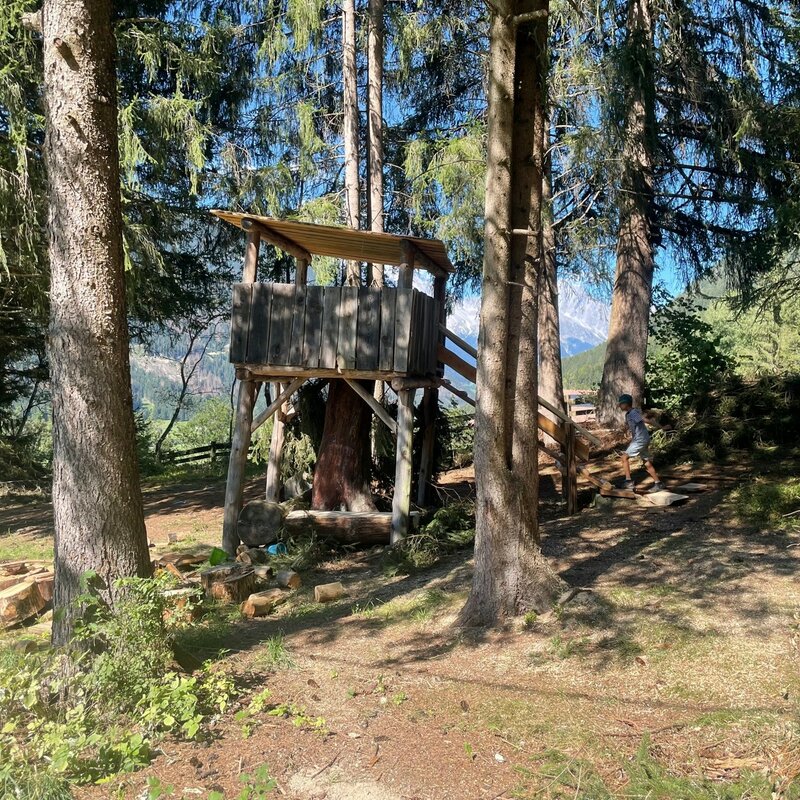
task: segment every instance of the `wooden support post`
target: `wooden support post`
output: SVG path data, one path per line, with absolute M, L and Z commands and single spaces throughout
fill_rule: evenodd
M 270 502 L 279 502 L 281 486 L 280 481 L 280 471 L 285 435 L 285 424 L 282 413 L 283 403 L 274 417 L 267 470 L 265 490 L 265 499 Z M 277 384 L 275 392 L 280 397 L 287 387 L 281 384 Z
M 574 424 L 570 423 L 565 423 L 566 433 L 564 445 L 565 463 L 566 470 L 563 474 L 562 483 L 563 492 L 567 507 L 567 513 L 572 516 L 578 512 L 577 481 L 576 429 Z
M 307 279 L 309 264 L 309 260 L 304 258 L 296 258 L 295 284 L 299 286 L 303 286 L 307 285 Z
M 239 383 L 235 423 L 231 446 L 226 487 L 222 539 L 222 547 L 230 556 L 235 556 L 239 541 L 237 526 L 242 505 L 244 481 L 248 450 L 250 445 L 252 416 L 258 384 L 250 379 Z M 260 235 L 257 231 L 248 232 L 243 271 L 242 283 L 253 283 L 256 279 L 260 239 Z
M 395 482 L 392 509 L 392 522 L 391 545 L 396 544 L 406 537 L 408 530 L 411 498 L 412 480 L 413 433 L 413 408 L 415 389 L 404 389 L 399 392 L 398 413 L 398 434 L 397 441 Z
M 398 285 L 398 289 L 409 289 L 413 288 L 413 272 L 415 261 L 415 249 L 412 243 L 404 240 L 401 244 L 401 262 L 399 266 Z
M 305 378 L 297 378 L 285 388 L 273 402 L 268 404 L 267 408 L 259 414 L 257 418 L 252 422 L 251 429 L 251 433 L 253 433 L 284 405 L 287 400 L 297 391 L 304 382 Z
M 355 380 L 344 379 L 350 387 L 370 408 L 375 414 L 396 437 L 397 434 L 397 424 L 381 404 Z
M 429 490 L 434 468 L 436 425 L 439 409 L 439 398 L 438 387 L 434 386 L 425 389 L 423 399 L 423 415 L 424 433 L 422 446 L 417 498 L 417 504 L 424 507 L 427 503 Z M 442 329 L 446 320 L 445 297 L 445 290 L 446 278 L 436 276 L 433 287 L 433 296 L 439 312 L 439 319 L 437 323 L 437 329 L 439 343 L 444 345 L 444 334 Z M 443 365 L 437 363 L 437 375 L 443 375 Z

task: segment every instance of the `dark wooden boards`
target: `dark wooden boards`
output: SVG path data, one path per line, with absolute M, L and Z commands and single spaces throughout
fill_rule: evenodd
M 304 286 L 291 284 L 235 284 L 234 289 L 230 357 L 232 362 L 244 366 L 250 365 L 261 370 L 271 366 L 315 370 L 337 370 L 352 377 L 354 372 L 385 373 L 392 375 L 434 376 L 437 365 L 438 326 L 442 305 L 426 294 L 414 289 Z

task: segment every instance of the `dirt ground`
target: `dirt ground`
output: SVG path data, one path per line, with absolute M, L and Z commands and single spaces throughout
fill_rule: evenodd
M 543 550 L 571 586 L 584 589 L 559 612 L 525 619 L 491 633 L 457 629 L 452 623 L 470 588 L 470 552 L 458 553 L 424 574 L 389 577 L 382 568 L 382 548 L 339 557 L 303 575 L 304 587 L 273 616 L 198 633 L 193 646 L 198 657 L 216 658 L 248 688 L 240 705 L 216 721 L 210 741 L 194 744 L 167 740 L 150 768 L 105 785 L 78 790 L 78 798 L 146 798 L 148 778 L 173 787 L 164 797 L 203 798 L 213 791 L 237 798 L 244 777 L 266 764 L 279 786 L 271 796 L 308 800 L 488 800 L 500 798 L 800 798 L 799 670 L 800 588 L 797 582 L 800 536 L 754 531 L 735 519 L 728 494 L 735 473 L 687 467 L 672 471 L 671 480 L 700 476 L 711 488 L 680 506 L 657 510 L 622 500 L 543 524 Z M 183 543 L 217 539 L 223 488 L 215 482 L 146 492 L 148 536 L 158 543 L 174 530 Z M 15 530 L 14 537 L 47 537 L 47 508 L 32 506 L 0 511 L 0 531 Z M 324 607 L 311 602 L 313 585 L 340 579 L 349 591 L 346 599 Z M 235 716 L 266 688 L 270 697 L 263 712 Z M 469 473 L 451 476 L 450 486 L 469 485 Z M 261 491 L 260 479 L 247 487 L 254 497 Z

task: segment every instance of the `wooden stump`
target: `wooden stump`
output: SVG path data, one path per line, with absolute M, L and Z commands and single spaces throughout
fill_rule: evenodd
M 246 601 L 241 606 L 241 611 L 243 615 L 249 618 L 268 615 L 276 606 L 281 604 L 288 599 L 287 593 L 280 589 L 272 589 L 267 591 L 250 594 Z
M 256 587 L 256 576 L 252 571 L 245 574 L 232 576 L 220 582 L 213 583 L 207 592 L 210 597 L 220 602 L 228 604 L 236 604 L 240 603 L 254 591 Z
M 38 583 L 34 580 L 30 580 L 0 591 L 0 624 L 4 627 L 10 627 L 18 624 L 34 616 L 46 607 L 47 601 L 43 598 Z
M 275 575 L 277 586 L 290 589 L 296 589 L 300 587 L 302 583 L 302 580 L 299 574 L 291 570 L 282 570 Z
M 332 583 L 317 585 L 314 590 L 314 598 L 317 603 L 325 603 L 337 600 L 344 596 L 344 588 L 340 581 Z

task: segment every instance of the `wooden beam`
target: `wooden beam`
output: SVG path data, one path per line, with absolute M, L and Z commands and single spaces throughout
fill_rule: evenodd
M 575 425 L 577 431 L 597 447 L 602 447 L 604 443 L 583 427 L 577 423 L 568 416 L 544 399 L 539 396 L 538 401 L 539 405 L 552 413 L 559 418 L 571 424 Z
M 440 361 L 464 377 L 472 383 L 476 383 L 477 377 L 477 368 L 455 354 L 442 345 L 438 345 L 437 356 Z
M 415 260 L 415 256 L 417 251 L 411 242 L 404 240 L 401 244 L 401 262 L 399 266 L 398 285 L 398 289 L 413 289 L 413 272 Z
M 348 379 L 344 380 L 350 387 L 372 410 L 375 414 L 387 427 L 396 437 L 398 432 L 396 421 L 392 418 L 384 407 L 368 392 L 358 383 Z
M 396 392 L 406 389 L 411 389 L 426 388 L 431 386 L 438 385 L 438 379 L 434 378 L 421 378 L 395 377 L 390 382 L 391 388 Z
M 454 395 L 460 398 L 472 406 L 476 408 L 476 400 L 465 392 L 457 388 L 449 381 L 445 379 L 440 379 L 440 385 L 442 386 Z
M 413 250 L 413 254 L 414 264 L 419 264 L 420 266 L 438 277 L 446 277 L 448 273 L 426 255 L 413 243 L 409 241 L 409 244 Z
M 438 410 L 438 390 L 434 387 L 429 387 L 424 390 L 422 406 L 423 428 L 423 435 L 418 482 L 417 505 L 422 507 L 426 506 L 429 485 L 431 480 L 434 464 L 435 437 L 436 429 L 436 418 Z
M 285 388 L 273 402 L 253 420 L 251 427 L 251 433 L 255 432 L 258 428 L 266 422 L 289 398 L 305 382 L 305 378 L 297 378 Z
M 467 342 L 456 334 L 448 329 L 444 324 L 439 324 L 439 330 L 448 338 L 462 350 L 477 360 L 477 350 Z
M 249 232 L 258 233 L 262 239 L 299 259 L 311 262 L 311 254 L 305 248 L 267 227 L 264 223 L 255 220 L 244 218 L 241 222 L 242 228 Z
M 568 515 L 575 515 L 578 511 L 577 477 L 576 444 L 577 446 L 576 433 L 574 424 L 567 423 L 566 428 L 566 439 L 564 447 L 566 472 L 563 477 L 562 482 L 563 494 L 566 501 Z
M 307 285 L 307 278 L 310 259 L 296 258 L 295 277 L 295 281 L 296 285 L 301 286 Z
M 257 275 L 257 265 L 259 252 L 260 236 L 255 232 L 248 232 L 244 262 L 242 283 L 255 283 Z
M 403 540 L 408 533 L 412 482 L 413 428 L 413 406 L 415 390 L 407 389 L 399 392 L 398 413 L 398 428 L 396 458 L 395 482 L 392 509 L 392 521 L 391 542 L 392 546 Z
M 280 471 L 286 424 L 279 413 L 273 423 L 267 469 L 265 484 L 265 499 L 269 502 L 276 503 L 280 501 Z M 290 388 L 277 384 L 279 397 Z M 283 406 L 279 403 L 278 409 Z

